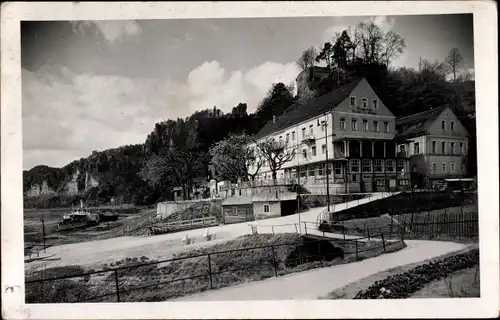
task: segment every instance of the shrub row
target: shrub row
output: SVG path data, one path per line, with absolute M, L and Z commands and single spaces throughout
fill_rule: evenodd
M 395 299 L 406 298 L 426 285 L 431 282 L 448 276 L 454 272 L 472 267 L 479 263 L 479 249 L 475 249 L 468 252 L 451 256 L 422 265 L 416 267 L 398 275 L 390 276 L 381 281 L 377 281 L 365 290 L 359 291 L 353 299 L 378 299 L 382 298 L 389 299 Z

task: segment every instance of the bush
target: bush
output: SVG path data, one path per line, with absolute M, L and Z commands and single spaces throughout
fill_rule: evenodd
M 472 267 L 479 263 L 479 249 L 475 249 L 468 252 L 451 256 L 443 259 L 431 262 L 427 264 L 418 266 L 406 272 L 394 276 L 390 276 L 381 281 L 377 281 L 366 290 L 358 292 L 354 299 L 371 299 L 384 298 L 391 299 L 406 298 L 432 281 L 447 277 L 454 272 Z

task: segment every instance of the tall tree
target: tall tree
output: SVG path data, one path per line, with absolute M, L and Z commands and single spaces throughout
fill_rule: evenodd
M 382 50 L 382 55 L 381 55 L 383 62 L 388 67 L 391 61 L 391 60 L 395 59 L 401 55 L 406 47 L 406 39 L 400 35 L 392 31 L 388 31 L 383 37 L 382 41 L 383 43 Z
M 312 47 L 307 48 L 309 49 L 304 50 L 299 58 L 296 63 L 302 70 L 306 70 L 314 66 L 315 61 L 316 57 L 318 54 L 316 48 Z
M 266 123 L 271 120 L 275 116 L 279 116 L 284 113 L 287 108 L 292 105 L 294 101 L 293 90 L 293 86 L 287 86 L 281 82 L 279 83 L 273 84 L 266 97 L 262 100 L 257 109 L 257 114 L 260 118 L 262 125 Z
M 449 52 L 445 60 L 445 62 L 451 73 L 453 77 L 453 82 L 457 82 L 458 69 L 461 65 L 463 60 L 463 58 L 460 52 L 457 48 L 452 48 Z
M 332 49 L 333 51 L 333 59 L 335 63 L 339 68 L 344 69 L 346 68 L 348 60 L 348 55 L 349 51 L 353 49 L 353 44 L 350 37 L 345 29 L 340 35 L 336 35 L 337 40 L 335 42 Z
M 332 57 L 333 55 L 333 47 L 331 43 L 330 42 L 326 42 L 321 50 L 315 59 L 318 62 L 324 61 L 325 62 L 328 69 L 329 70 L 331 70 L 333 61 Z
M 362 22 L 356 27 L 355 35 L 357 44 L 359 42 L 359 49 L 358 54 L 361 59 L 366 63 L 378 63 L 381 59 L 383 47 L 384 34 L 381 28 L 372 21 L 368 21 Z
M 216 171 L 220 179 L 235 182 L 239 179 L 246 180 L 248 176 L 253 180 L 262 165 L 262 161 L 258 160 L 254 149 L 248 145 L 253 141 L 246 134 L 236 135 L 232 134 L 228 138 L 217 143 L 210 149 L 210 155 Z M 257 171 L 251 174 L 249 174 L 251 166 Z

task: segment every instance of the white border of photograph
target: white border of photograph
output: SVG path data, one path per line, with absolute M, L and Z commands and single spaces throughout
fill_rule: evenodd
M 493 317 L 498 316 L 499 304 L 499 267 L 498 116 L 497 15 L 496 4 L 492 1 L 373 1 L 343 2 L 158 2 L 112 3 L 98 2 L 86 3 L 78 2 L 50 3 L 2 3 L 1 8 L 1 232 L 1 249 L 2 316 L 7 319 L 130 319 L 253 318 L 438 318 L 447 317 L 458 318 Z M 481 298 L 453 299 L 359 300 L 275 301 L 257 302 L 187 302 L 84 304 L 24 304 L 24 298 L 22 159 L 22 133 L 20 45 L 20 20 L 105 20 L 262 17 L 419 15 L 424 14 L 453 14 L 474 13 L 474 52 L 476 89 L 479 209 Z M 291 32 L 289 41 L 293 41 L 293 29 Z

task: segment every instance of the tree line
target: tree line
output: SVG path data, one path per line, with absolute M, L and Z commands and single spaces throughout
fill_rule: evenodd
M 22 173 L 25 192 L 35 183 L 46 181 L 53 190 L 59 190 L 77 169 L 94 173 L 99 181 L 99 186 L 86 190 L 83 182 L 79 182 L 79 197 L 107 203 L 112 197 L 121 197 L 124 202 L 132 202 L 138 205 L 151 204 L 160 200 L 171 200 L 173 187 L 182 187 L 185 198 L 189 199 L 190 190 L 199 183 L 214 178 L 221 180 L 253 180 L 264 161 L 272 168 L 272 179 L 276 182 L 276 173 L 291 156 L 290 148 L 285 141 L 267 141 L 257 144 L 252 137 L 268 122 L 302 103 L 332 91 L 356 77 L 365 77 L 383 101 L 396 116 L 403 116 L 446 105 L 452 107 L 472 135 L 470 146 L 468 164 L 469 173 L 475 174 L 475 120 L 470 116 L 474 114 L 475 96 L 474 86 L 469 84 L 473 74 L 463 68 L 463 58 L 458 49 L 453 48 L 441 62 L 422 59 L 417 69 L 397 67 L 391 65 L 406 49 L 406 39 L 392 31 L 385 32 L 372 21 L 368 21 L 334 34 L 331 41 L 317 47 L 306 48 L 297 60 L 306 78 L 305 83 L 299 85 L 306 86 L 312 94 L 293 94 L 294 88 L 283 83 L 274 83 L 253 114 L 248 112 L 246 103 L 241 102 L 226 114 L 215 106 L 194 112 L 191 116 L 158 122 L 143 144 L 123 147 L 93 153 L 89 157 L 80 159 L 60 168 L 38 166 Z M 65 202 L 59 198 L 47 206 L 57 206 Z M 253 142 L 255 148 L 244 147 Z M 55 197 L 65 198 L 60 193 Z

